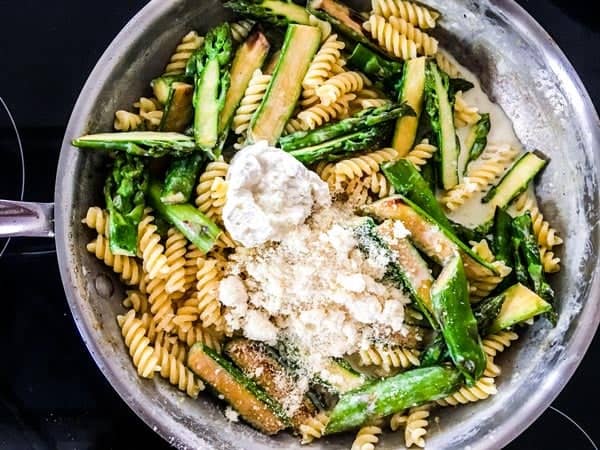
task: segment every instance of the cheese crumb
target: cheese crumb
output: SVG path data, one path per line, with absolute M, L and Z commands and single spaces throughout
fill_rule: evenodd
M 232 422 L 239 422 L 239 413 L 234 410 L 233 410 L 231 406 L 226 406 L 224 414 L 227 419 Z

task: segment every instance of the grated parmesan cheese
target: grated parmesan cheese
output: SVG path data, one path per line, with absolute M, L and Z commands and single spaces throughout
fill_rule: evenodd
M 271 343 L 284 338 L 310 357 L 314 364 L 327 357 L 338 357 L 356 352 L 378 339 L 387 339 L 394 333 L 406 333 L 404 322 L 404 306 L 410 299 L 400 290 L 381 281 L 389 262 L 387 257 L 374 250 L 366 258 L 359 249 L 353 230 L 356 219 L 352 212 L 337 204 L 329 208 L 317 210 L 306 222 L 289 231 L 278 243 L 270 242 L 251 248 L 238 248 L 232 256 L 228 270 L 229 274 L 221 283 L 219 295 L 225 307 L 225 316 L 233 331 L 239 330 L 250 339 Z M 241 318 L 239 312 L 245 309 L 246 313 Z M 232 288 L 244 292 L 231 292 Z
M 226 406 L 224 414 L 227 419 L 232 422 L 238 422 L 239 420 L 239 413 L 234 410 L 231 406 Z

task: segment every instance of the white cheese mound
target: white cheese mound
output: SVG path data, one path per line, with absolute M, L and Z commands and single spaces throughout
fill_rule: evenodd
M 309 170 L 292 156 L 282 150 L 269 146 L 266 141 L 260 141 L 239 151 L 232 160 L 227 174 L 228 188 L 227 198 L 223 210 L 224 225 L 234 239 L 246 247 L 253 247 L 269 241 L 279 241 L 297 226 L 303 224 L 312 211 L 314 206 L 329 206 L 331 202 L 328 185 L 313 172 Z
M 378 338 L 385 339 L 393 333 L 405 331 L 404 318 L 404 305 L 410 301 L 406 295 L 396 288 L 381 282 L 388 260 L 383 258 L 366 258 L 357 247 L 351 222 L 356 219 L 350 212 L 336 205 L 316 212 L 306 222 L 291 229 L 276 243 L 263 244 L 252 249 L 239 248 L 231 258 L 230 273 L 221 283 L 219 295 L 225 307 L 225 318 L 233 330 L 240 330 L 248 338 L 269 342 L 284 338 L 291 341 L 316 359 L 333 356 L 338 357 L 356 352 Z M 247 312 L 240 318 L 240 313 L 245 307 Z
M 236 412 L 231 406 L 227 406 L 225 410 L 224 414 L 227 419 L 232 422 L 239 422 L 239 413 Z

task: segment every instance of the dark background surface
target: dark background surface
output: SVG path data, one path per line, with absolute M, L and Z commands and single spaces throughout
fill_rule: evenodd
M 51 242 L 41 240 L 13 241 L 0 262 L 0 279 L 3 297 L 0 321 L 0 449 L 102 449 L 140 447 L 163 449 L 170 448 L 131 412 L 107 383 L 93 362 L 75 328 L 64 295 Z M 23 140 L 27 173 L 25 200 L 52 201 L 56 166 L 62 135 L 78 93 L 99 56 L 125 23 L 145 2 L 140 0 L 92 2 L 76 0 L 43 3 L 29 0 L 10 2 L 2 0 L 0 6 L 3 25 L 0 29 L 0 93 L 12 111 Z M 532 14 L 558 43 L 578 71 L 598 109 L 600 102 L 600 20 L 583 1 L 521 0 L 520 4 Z M 599 443 L 600 437 L 596 404 L 600 398 L 600 343 L 597 336 L 582 364 L 553 406 L 569 415 Z M 508 448 L 512 450 L 531 449 L 584 449 L 593 448 L 577 428 L 556 412 L 549 410 Z M 0 198 L 17 198 L 19 183 L 17 144 L 5 114 L 0 109 Z

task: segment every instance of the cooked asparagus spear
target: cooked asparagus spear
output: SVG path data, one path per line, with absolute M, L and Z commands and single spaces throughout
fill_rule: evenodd
M 357 43 L 348 60 L 348 65 L 356 68 L 360 70 L 364 73 L 374 78 L 383 82 L 388 89 L 395 91 L 396 85 L 402 77 L 402 63 L 388 59 L 380 55 L 361 43 Z
M 161 184 L 155 180 L 150 183 L 149 192 L 149 201 L 151 205 L 158 213 L 172 224 L 189 240 L 200 250 L 206 253 L 211 250 L 221 232 L 218 226 L 189 203 L 169 205 L 164 204 L 160 199 L 162 188 Z
M 186 157 L 173 159 L 167 172 L 165 184 L 161 196 L 161 201 L 166 204 L 176 204 L 188 202 L 192 193 L 202 164 L 205 156 L 201 153 L 195 153 Z
M 225 97 L 230 84 L 230 77 L 229 68 L 233 53 L 233 46 L 229 24 L 225 23 L 210 30 L 207 34 L 200 53 L 194 57 L 195 69 L 195 87 L 193 101 L 194 109 L 194 138 L 197 145 L 209 153 L 212 159 L 219 158 L 221 150 L 220 145 L 224 139 L 224 134 L 219 125 L 219 116 L 225 102 Z
M 109 212 L 109 225 L 108 232 L 111 252 L 116 255 L 135 256 L 137 247 L 137 229 L 142 217 L 145 205 L 144 196 L 148 186 L 148 172 L 143 159 L 125 154 L 121 154 L 116 157 L 112 170 L 105 182 L 104 192 L 107 208 Z
M 309 14 L 305 8 L 290 1 L 272 0 L 230 0 L 223 5 L 242 15 L 251 17 L 276 26 L 286 26 L 293 23 L 309 25 Z
M 83 136 L 72 141 L 73 146 L 80 148 L 107 150 L 123 151 L 132 155 L 159 158 L 167 155 L 176 156 L 183 156 L 191 153 L 197 150 L 194 139 L 184 134 L 169 132 L 135 131 L 131 132 L 102 133 Z
M 487 144 L 487 139 L 491 126 L 490 117 L 489 113 L 482 113 L 480 119 L 476 124 L 472 126 L 467 136 L 465 144 L 469 153 L 469 157 L 467 163 L 478 158 L 485 148 Z M 465 166 L 465 172 L 466 170 L 466 165 Z

